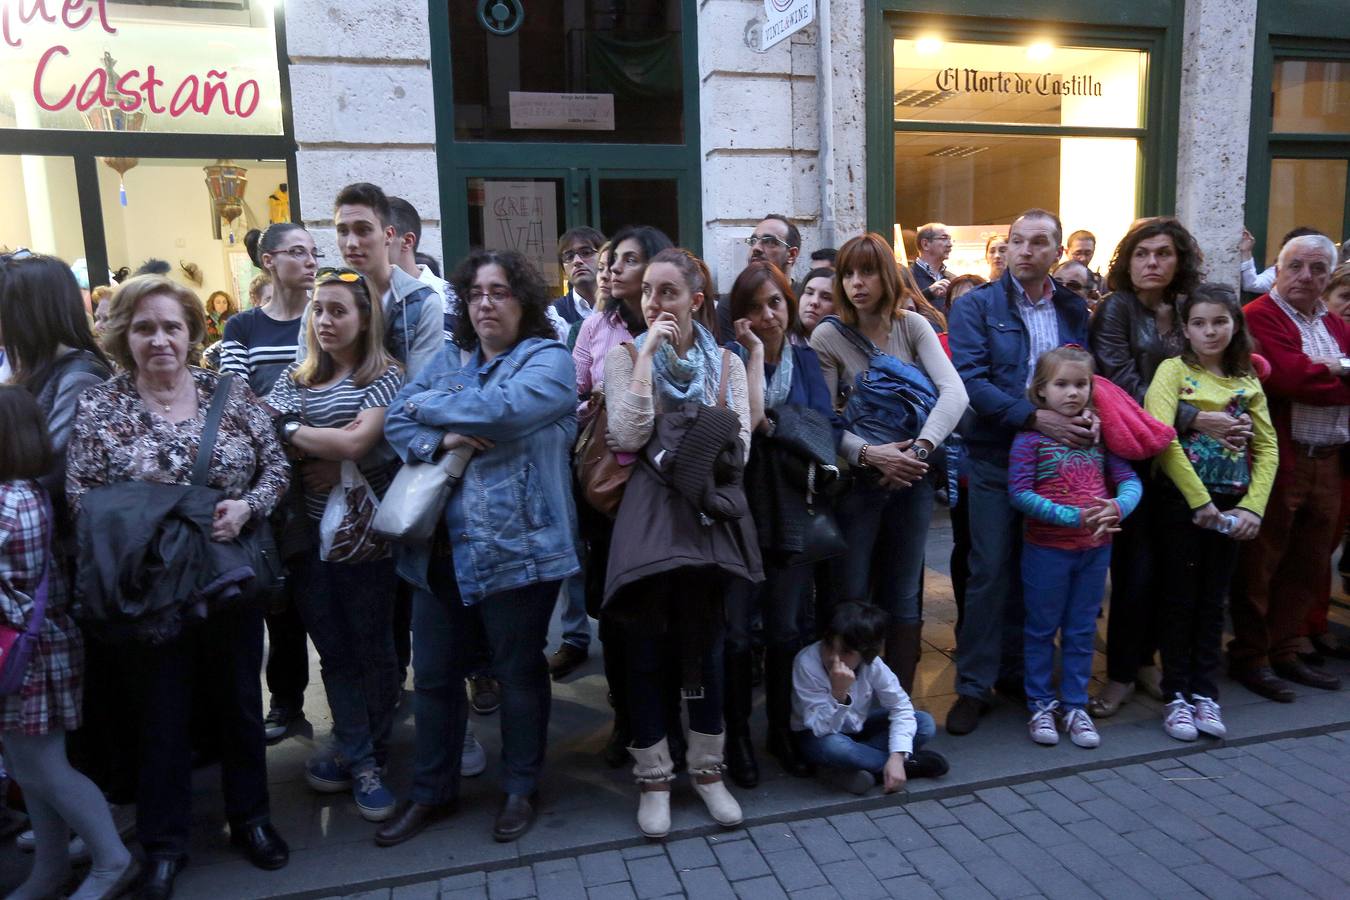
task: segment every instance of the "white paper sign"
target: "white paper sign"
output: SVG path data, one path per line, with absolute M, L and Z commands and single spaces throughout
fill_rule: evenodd
M 764 0 L 766 20 L 762 30 L 761 50 L 767 50 L 815 20 L 815 0 Z
M 553 181 L 519 182 L 487 179 L 484 183 L 484 242 L 487 249 L 514 250 L 525 256 L 551 285 L 560 285 L 560 273 L 556 255 L 558 237 L 556 187 Z
M 511 91 L 509 96 L 510 128 L 515 129 L 585 130 L 615 130 L 614 94 L 579 94 Z

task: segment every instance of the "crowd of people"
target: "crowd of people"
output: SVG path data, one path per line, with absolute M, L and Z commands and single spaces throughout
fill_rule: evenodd
M 1327 236 L 1299 232 L 1283 244 L 1268 292 L 1244 305 L 1234 287 L 1204 281 L 1202 253 L 1182 222 L 1166 217 L 1135 221 L 1098 276 L 1091 233 L 1065 234 L 1053 212 L 1030 208 L 987 243 L 988 277 L 946 269 L 952 239 L 939 222 L 920 228 L 912 267 L 875 233 L 811 253 L 811 269 L 794 285 L 801 235 L 789 218 L 768 214 L 746 239 L 750 261 L 721 295 L 703 261 L 652 226 L 570 230 L 558 241 L 563 297 L 517 252 L 474 249 L 444 281 L 420 255 L 417 210 L 369 183 L 340 191 L 333 210 L 341 265 L 329 265 L 303 225 L 276 223 L 247 241 L 263 276 L 242 313 L 221 293 L 206 301 L 163 274 L 134 275 L 100 298 L 92 328 L 73 273 L 60 259 L 21 252 L 0 259 L 0 639 L 0 744 L 31 818 L 32 871 L 11 898 L 45 898 L 63 890 L 74 854 L 92 862 L 74 897 L 169 897 L 188 852 L 193 760 L 218 758 L 231 841 L 260 869 L 286 866 L 289 847 L 270 821 L 266 750 L 301 718 L 313 641 L 333 722 L 331 740 L 304 767 L 314 791 L 349 794 L 381 847 L 400 844 L 455 811 L 461 780 L 487 768 L 467 712 L 502 710 L 496 840 L 517 840 L 537 818 L 549 733 L 551 685 L 587 660 L 597 619 L 615 722 L 602 756 L 611 767 L 632 763 L 641 834 L 660 839 L 670 830 L 670 794 L 681 771 L 721 827 L 743 820 L 735 792 L 758 786 L 760 745 L 793 777 L 823 777 L 854 794 L 945 774 L 934 717 L 911 703 L 923 643 L 925 546 L 937 505 L 952 512 L 958 698 L 944 718 L 949 736 L 973 733 L 997 696 L 1026 707 L 1031 741 L 1098 747 L 1097 725 L 1141 689 L 1166 704 L 1161 728 L 1178 741 L 1225 736 L 1218 686 L 1226 608 L 1232 609 L 1231 677 L 1270 700 L 1293 702 L 1291 683 L 1336 690 L 1320 660 L 1350 654 L 1327 629 L 1331 559 L 1344 531 L 1342 459 L 1350 440 L 1350 271 Z M 415 732 L 412 789 L 400 802 L 385 784 L 392 721 L 411 667 Z M 1094 640 L 1109 576 L 1108 682 L 1089 697 Z M 427 531 L 379 523 L 428 503 Z M 762 669 L 766 729 L 757 737 L 751 702 Z M 562 644 L 547 652 L 554 609 L 562 615 Z M 132 817 L 140 854 L 123 843 Z

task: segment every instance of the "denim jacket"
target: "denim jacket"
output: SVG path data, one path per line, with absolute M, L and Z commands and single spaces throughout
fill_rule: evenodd
M 961 429 L 970 457 L 1006 464 L 1013 439 L 1036 409 L 1027 397 L 1029 337 L 1016 301 L 1017 291 L 1009 268 L 1000 280 L 981 286 L 952 305 L 949 340 L 953 362 L 967 389 L 974 421 L 968 416 Z M 1088 310 L 1083 299 L 1056 282 L 1052 299 L 1057 311 L 1059 345 L 1074 344 L 1088 350 Z
M 387 410 L 384 435 L 404 462 L 433 460 L 447 431 L 490 439 L 493 448 L 475 452 L 445 511 L 457 582 L 466 604 L 478 603 L 487 596 L 539 582 L 562 580 L 580 570 L 575 548 L 575 518 L 568 458 L 576 433 L 574 364 L 564 345 L 552 339 L 528 338 L 487 363 L 476 349 L 461 366 L 461 352 L 451 344 L 401 390 Z M 397 564 L 400 576 L 426 591 L 430 546 L 403 547 Z

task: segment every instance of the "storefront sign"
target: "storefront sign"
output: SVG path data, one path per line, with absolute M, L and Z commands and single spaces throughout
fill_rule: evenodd
M 766 20 L 762 30 L 761 50 L 767 50 L 813 22 L 815 18 L 815 0 L 764 0 Z
M 935 76 L 935 86 L 938 91 L 992 94 L 1053 96 L 1102 96 L 1102 82 L 1090 75 L 1065 76 L 1053 73 L 990 72 L 972 68 L 952 68 L 941 69 Z
M 551 285 L 558 285 L 560 277 L 556 254 L 556 243 L 558 239 L 556 189 L 553 181 L 521 182 L 486 180 L 484 184 L 484 243 L 490 249 L 518 251 L 529 260 Z
M 509 95 L 510 127 L 514 129 L 581 130 L 611 131 L 615 129 L 614 94 L 584 94 L 511 91 Z

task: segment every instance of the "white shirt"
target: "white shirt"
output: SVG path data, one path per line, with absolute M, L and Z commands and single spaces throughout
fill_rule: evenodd
M 1269 292 L 1275 283 L 1276 275 L 1276 266 L 1271 266 L 1258 274 L 1253 259 L 1249 258 L 1242 261 L 1240 268 L 1242 290 L 1250 293 L 1263 294 Z
M 875 699 L 889 714 L 889 752 L 912 753 L 917 724 L 912 703 L 894 674 L 880 657 L 860 667 L 846 703 L 839 703 L 832 694 L 829 677 L 821 656 L 823 642 L 817 641 L 796 654 L 793 666 L 793 691 L 790 727 L 796 731 L 808 730 L 818 738 L 834 733 L 855 734 L 863 729 Z

